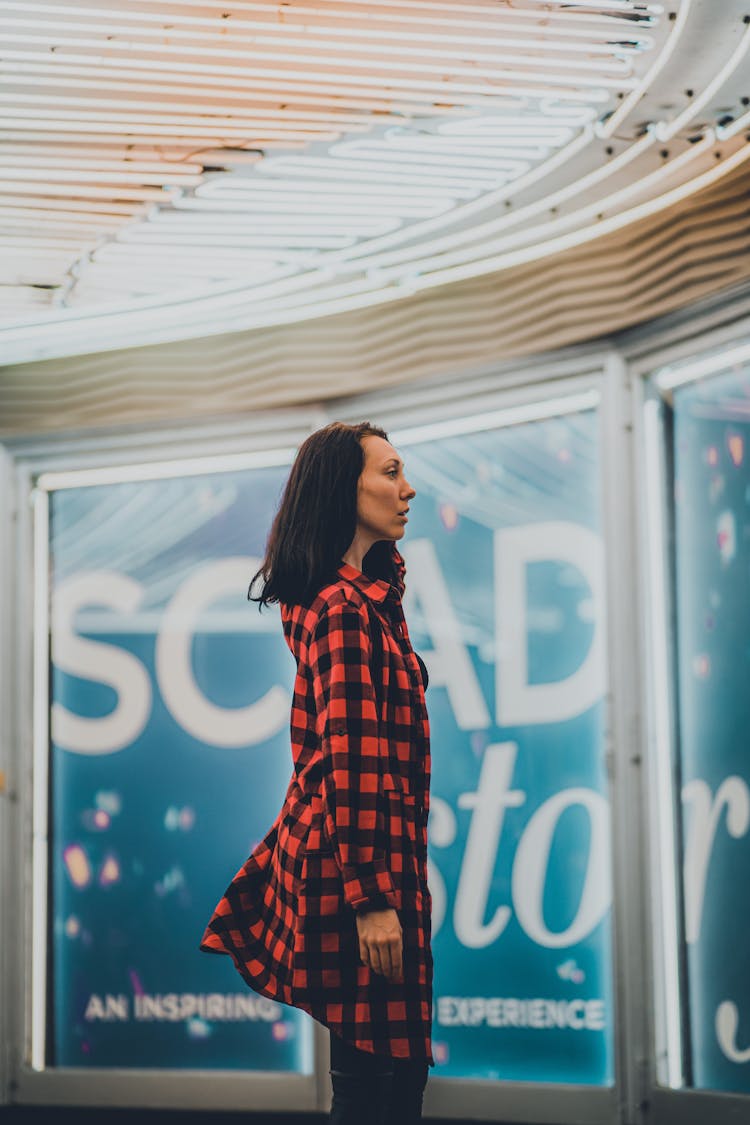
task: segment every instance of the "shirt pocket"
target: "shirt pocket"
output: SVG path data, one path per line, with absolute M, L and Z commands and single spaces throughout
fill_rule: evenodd
M 305 853 L 316 853 L 333 855 L 333 847 L 324 827 L 325 815 L 325 803 L 321 791 L 311 794 L 310 805 L 311 810 L 308 830 L 304 846 Z
M 313 793 L 310 799 L 311 812 L 308 831 L 302 846 L 299 911 L 305 916 L 340 916 L 344 906 L 341 877 L 333 847 L 324 827 L 325 815 L 325 805 L 322 793 Z
M 402 778 L 398 775 L 390 772 L 382 772 L 382 790 L 386 798 L 389 821 L 389 834 L 392 850 L 397 849 L 398 841 L 407 841 L 411 846 L 409 850 L 416 854 L 418 806 L 415 795 L 410 792 Z

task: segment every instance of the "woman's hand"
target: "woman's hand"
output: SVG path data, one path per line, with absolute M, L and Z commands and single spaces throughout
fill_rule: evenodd
M 370 966 L 373 971 L 380 973 L 390 980 L 399 983 L 403 982 L 402 947 L 402 930 L 398 915 L 394 908 L 356 913 L 356 921 L 359 938 L 360 956 L 363 964 Z

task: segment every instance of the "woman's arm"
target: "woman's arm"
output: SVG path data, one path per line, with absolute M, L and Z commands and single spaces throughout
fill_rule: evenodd
M 316 709 L 316 727 L 323 758 L 322 790 L 325 808 L 325 827 L 342 874 L 345 901 L 358 912 L 397 908 L 398 901 L 383 845 L 386 829 L 380 794 L 380 766 L 377 705 L 370 667 L 372 648 L 366 607 L 344 602 L 326 607 L 316 625 L 310 640 L 308 656 Z

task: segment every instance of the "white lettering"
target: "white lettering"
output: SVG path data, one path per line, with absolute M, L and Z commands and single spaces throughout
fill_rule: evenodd
M 605 1029 L 605 1008 L 603 1000 L 578 998 L 570 1000 L 536 998 L 464 997 L 441 996 L 436 999 L 437 1023 L 442 1026 L 455 1027 L 459 1026 L 474 1027 L 484 1025 L 497 1028 L 525 1028 L 535 1030 L 567 1028 L 573 1030 L 589 1030 L 601 1031 Z
M 750 1062 L 750 1047 L 740 1049 L 737 1045 L 737 1034 L 739 1023 L 739 1013 L 736 1004 L 730 1001 L 725 1001 L 718 1006 L 716 1014 L 715 1025 L 717 1040 L 722 1051 L 726 1058 L 735 1063 L 742 1064 Z
M 442 798 L 433 795 L 430 804 L 429 830 L 431 847 L 444 848 L 450 847 L 455 841 L 457 834 L 456 816 L 450 804 Z M 433 937 L 439 932 L 447 912 L 448 900 L 447 890 L 441 874 L 431 857 L 428 856 L 428 886 L 432 900 L 431 925 Z
M 686 942 L 693 943 L 699 940 L 708 868 L 722 811 L 726 806 L 726 823 L 729 834 L 736 839 L 747 833 L 750 822 L 750 792 L 743 778 L 733 775 L 724 780 L 713 799 L 708 784 L 700 779 L 695 779 L 684 786 L 682 793 L 683 801 L 691 807 L 691 816 L 687 828 L 683 871 L 686 925 Z
M 210 1021 L 238 1021 L 247 1020 L 273 1022 L 283 1017 L 280 1003 L 259 995 L 203 993 L 196 994 L 186 993 L 153 994 L 141 993 L 134 996 L 134 1015 L 136 1020 L 169 1022 L 184 1021 L 198 1018 Z
M 565 521 L 554 521 L 497 530 L 494 537 L 495 550 L 496 662 L 496 708 L 498 724 L 502 727 L 558 722 L 585 712 L 598 700 L 605 688 L 606 652 L 603 548 L 600 536 L 582 525 Z M 557 560 L 570 564 L 580 571 L 590 587 L 594 630 L 587 657 L 576 671 L 564 679 L 552 683 L 528 684 L 528 641 L 526 571 L 530 563 Z
M 111 753 L 123 749 L 137 739 L 147 724 L 151 709 L 151 683 L 147 671 L 135 656 L 119 647 L 81 636 L 74 631 L 74 622 L 77 611 L 87 605 L 108 606 L 122 614 L 133 614 L 141 602 L 144 588 L 136 581 L 114 571 L 78 572 L 55 588 L 52 600 L 51 658 L 57 669 L 92 682 L 110 686 L 116 693 L 115 708 L 103 717 L 91 718 L 73 714 L 58 701 L 51 706 L 51 740 L 60 748 L 77 753 L 94 755 Z
M 208 700 L 195 683 L 192 665 L 192 639 L 197 620 L 205 607 L 221 597 L 246 591 L 249 573 L 260 561 L 246 557 L 231 557 L 214 561 L 194 571 L 182 584 L 167 607 L 157 636 L 155 660 L 158 681 L 164 702 L 175 718 L 193 737 L 212 746 L 235 747 L 260 744 L 274 735 L 287 723 L 290 699 L 288 691 L 277 685 L 272 686 L 261 699 L 244 707 L 232 708 L 221 707 Z
M 121 994 L 115 995 L 105 994 L 104 999 L 98 994 L 91 994 L 87 1003 L 84 1018 L 88 1021 L 98 1020 L 103 1021 L 126 1021 L 129 1017 L 128 998 Z
M 609 807 L 606 800 L 594 791 L 584 788 L 571 788 L 557 793 L 542 804 L 526 825 L 515 855 L 512 876 L 512 898 L 518 920 L 529 937 L 539 945 L 549 948 L 559 948 L 573 945 L 583 940 L 603 918 L 611 902 Z M 555 934 L 547 928 L 543 916 L 544 891 L 553 836 L 562 814 L 577 805 L 587 810 L 591 826 L 588 862 L 583 890 L 577 912 L 567 929 Z
M 481 730 L 490 726 L 491 718 L 469 653 L 463 638 L 463 632 L 454 608 L 449 587 L 446 583 L 438 561 L 434 543 L 426 538 L 411 542 L 404 556 L 412 573 L 419 574 L 418 598 L 433 647 L 428 656 L 431 688 L 444 687 L 448 694 L 457 726 L 462 730 Z M 405 596 L 405 611 L 408 615 L 412 596 L 410 590 Z
M 463 793 L 458 796 L 459 807 L 473 810 L 462 862 L 454 909 L 454 924 L 457 937 L 468 948 L 478 948 L 488 945 L 503 932 L 511 916 L 511 910 L 507 905 L 498 907 L 492 920 L 485 925 L 483 919 L 495 864 L 506 808 L 518 808 L 526 799 L 525 792 L 509 789 L 518 747 L 512 742 L 488 746 L 484 754 L 476 792 Z

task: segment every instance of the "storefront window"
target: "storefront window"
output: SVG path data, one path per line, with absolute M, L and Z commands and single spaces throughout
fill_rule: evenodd
M 678 955 L 684 962 L 682 1013 L 685 1086 L 750 1093 L 750 967 L 745 936 L 750 925 L 750 909 L 744 889 L 750 877 L 750 508 L 750 363 L 725 366 L 718 355 L 711 371 L 683 380 L 678 370 L 655 380 L 664 392 L 662 414 L 671 470 L 673 546 L 675 689 L 674 755 L 680 791 L 678 868 L 681 874 L 682 930 Z
M 312 1027 L 304 1014 L 249 991 L 226 957 L 211 957 L 197 950 L 204 926 L 222 891 L 273 820 L 289 783 L 289 703 L 295 668 L 273 608 L 260 614 L 245 598 L 288 468 L 275 466 L 232 473 L 60 489 L 50 494 L 51 632 L 51 814 L 50 835 L 52 1019 L 47 1028 L 47 1064 L 64 1067 L 211 1068 L 312 1071 Z
M 298 1010 L 265 999 L 245 987 L 228 959 L 201 954 L 197 942 L 218 897 L 279 811 L 292 769 L 288 727 L 294 668 L 276 613 L 245 601 L 248 580 L 259 564 L 289 466 L 279 465 L 238 471 L 52 489 L 49 496 L 51 599 L 51 1004 L 46 1063 L 59 1067 L 223 1068 L 312 1071 L 312 1021 Z M 433 1047 L 439 1076 L 602 1086 L 614 1083 L 609 791 L 605 760 L 606 646 L 599 419 L 594 392 L 519 421 L 459 432 L 392 434 L 417 493 L 402 547 L 407 563 L 406 614 L 412 641 L 428 666 L 433 759 L 429 862 L 435 968 Z
M 606 672 L 598 412 L 589 408 L 497 428 L 401 443 L 408 478 L 418 492 L 409 515 L 407 614 L 413 643 L 431 670 L 428 696 L 433 748 L 430 873 L 435 964 L 434 1050 L 440 1075 L 539 1083 L 608 1084 L 614 1079 L 611 944 L 610 820 L 604 753 Z

